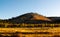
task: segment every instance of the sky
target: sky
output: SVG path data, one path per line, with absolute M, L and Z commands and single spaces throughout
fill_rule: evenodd
M 23 14 L 32 12 L 40 14 L 44 16 L 50 17 L 53 16 L 60 17 L 60 0 L 0 0 L 0 19 L 6 19 L 18 16 Z

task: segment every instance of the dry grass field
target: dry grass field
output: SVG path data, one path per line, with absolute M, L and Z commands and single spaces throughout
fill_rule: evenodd
M 46 23 L 47 24 L 42 23 L 44 24 L 13 24 L 15 25 L 7 23 L 3 23 L 1 24 L 0 25 L 0 37 L 60 37 L 60 23 L 58 24 L 48 24 Z
M 0 28 L 0 37 L 56 37 L 60 37 L 60 27 L 52 27 L 54 28 L 47 27 L 43 27 L 41 28 Z M 13 35 L 14 36 L 12 36 L 12 35 Z

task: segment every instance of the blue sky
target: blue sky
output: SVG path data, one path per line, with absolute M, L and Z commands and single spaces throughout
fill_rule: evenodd
M 53 16 L 58 16 L 59 18 L 60 14 L 60 0 L 0 0 L 0 19 L 6 19 L 18 16 L 24 14 L 24 13 L 28 13 L 32 12 L 40 14 L 46 16 L 50 16 L 48 17 Z

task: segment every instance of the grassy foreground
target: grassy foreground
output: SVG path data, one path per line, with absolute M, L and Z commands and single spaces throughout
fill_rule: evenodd
M 13 37 L 16 35 L 16 37 L 28 37 L 28 36 L 31 37 L 55 37 L 53 36 L 58 37 L 60 37 L 60 27 L 52 27 L 54 28 L 47 27 L 43 27 L 41 28 L 0 28 L 0 37 L 1 35 L 5 36 L 9 36 L 14 35 Z M 17 35 L 18 35 L 19 36 L 17 36 Z

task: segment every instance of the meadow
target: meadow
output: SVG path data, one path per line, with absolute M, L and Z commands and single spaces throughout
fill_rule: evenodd
M 59 36 L 60 37 L 60 27 L 56 28 L 58 27 L 54 28 L 47 28 L 43 27 L 45 28 L 0 28 L 0 35 L 7 36 L 11 36 L 13 34 L 14 35 L 18 35 L 20 37 L 24 37 L 22 36 L 29 37 L 51 37 L 55 36 L 58 37 Z
M 60 24 L 13 24 L 3 23 L 5 24 L 1 23 L 0 26 L 1 24 L 0 29 L 0 37 L 60 37 Z

